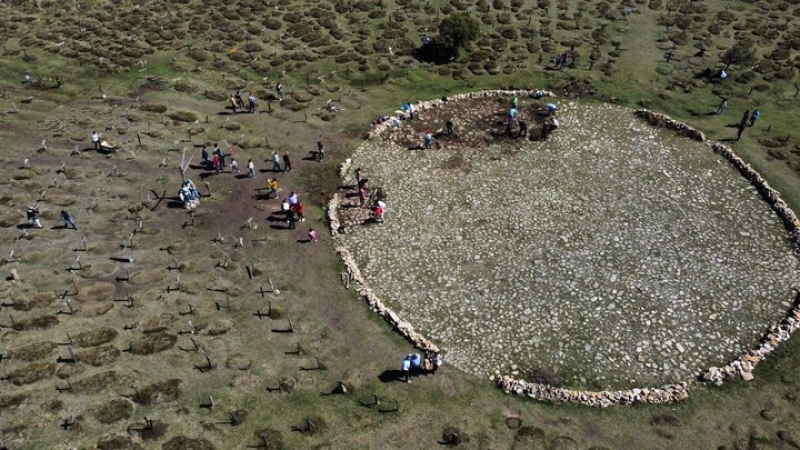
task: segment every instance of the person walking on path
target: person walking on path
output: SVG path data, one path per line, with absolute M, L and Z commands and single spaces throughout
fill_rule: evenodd
M 752 127 L 756 121 L 760 118 L 760 111 L 757 109 L 755 109 L 752 113 L 750 117 L 750 127 Z
M 232 158 L 230 162 L 230 165 L 231 173 L 234 173 L 239 174 L 240 172 L 239 168 L 238 163 L 235 159 Z
M 717 116 L 718 115 L 720 115 L 724 112 L 728 105 L 728 100 L 725 98 L 723 98 L 719 106 L 716 111 Z
M 101 150 L 101 145 L 100 134 L 95 131 L 93 131 L 91 137 L 91 138 L 93 145 L 94 150 Z
M 62 210 L 60 214 L 60 218 L 65 224 L 66 225 L 64 226 L 69 225 L 72 229 L 77 230 L 77 227 L 72 217 L 66 210 Z
M 310 242 L 313 243 L 317 242 L 318 238 L 317 233 L 313 228 L 310 228 L 308 232 L 308 237 Z
M 406 384 L 407 383 L 411 383 L 410 377 L 411 363 L 410 355 L 408 355 L 402 359 L 401 368 L 404 374 Z
M 249 106 L 249 113 L 255 113 L 256 107 L 256 97 L 251 93 L 250 93 L 248 98 Z
M 256 173 L 255 166 L 252 160 L 253 159 L 249 159 L 248 164 L 248 177 L 250 178 L 254 178 L 256 177 Z
M 519 97 L 515 96 L 511 99 L 511 107 L 514 108 L 518 108 L 519 102 L 518 98 Z
M 275 197 L 275 199 L 279 199 L 278 186 L 278 182 L 276 178 L 272 178 L 268 179 L 268 189 L 269 187 L 270 191 L 268 194 L 268 199 L 273 193 Z
M 284 167 L 284 171 L 292 171 L 292 168 L 289 154 L 286 152 L 283 157 Z
M 280 157 L 277 151 L 274 151 L 272 157 L 273 166 L 272 169 L 273 172 L 282 172 L 282 170 L 280 164 Z

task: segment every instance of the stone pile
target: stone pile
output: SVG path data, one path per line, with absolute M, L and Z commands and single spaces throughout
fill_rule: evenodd
M 550 91 L 540 90 L 483 90 L 470 93 L 458 94 L 441 99 L 424 101 L 412 104 L 416 115 L 417 112 L 443 107 L 450 102 L 455 102 L 468 99 L 477 99 L 499 97 L 535 97 L 537 93 L 543 97 L 555 97 L 555 94 Z M 394 117 L 390 117 L 390 120 L 386 121 L 381 124 L 374 126 L 367 135 L 367 139 L 372 139 L 379 136 L 388 129 L 394 127 L 393 122 Z
M 532 383 L 514 379 L 508 376 L 504 376 L 498 379 L 498 386 L 508 393 L 527 396 L 533 399 L 555 403 L 565 403 L 580 404 L 585 406 L 605 408 L 614 405 L 653 404 L 663 404 L 676 402 L 688 398 L 689 394 L 686 383 L 673 384 L 659 388 L 647 388 L 613 391 L 594 391 L 574 390 L 555 387 L 546 384 Z
M 674 131 L 691 139 L 701 142 L 705 142 L 706 138 L 703 132 L 687 125 L 685 123 L 674 120 L 668 116 L 663 114 L 650 111 L 646 109 L 635 110 L 635 114 L 649 123 L 654 126 L 661 126 Z

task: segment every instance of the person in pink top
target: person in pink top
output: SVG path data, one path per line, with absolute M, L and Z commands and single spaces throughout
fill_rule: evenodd
M 312 228 L 310 228 L 308 234 L 309 240 L 312 244 L 313 243 L 317 242 L 317 238 L 318 239 L 316 231 Z

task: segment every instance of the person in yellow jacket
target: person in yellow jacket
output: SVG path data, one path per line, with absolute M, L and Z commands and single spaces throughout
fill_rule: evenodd
M 272 178 L 268 179 L 268 187 L 270 190 L 268 197 L 269 197 L 274 194 L 275 199 L 279 198 L 278 187 L 278 182 L 276 178 Z

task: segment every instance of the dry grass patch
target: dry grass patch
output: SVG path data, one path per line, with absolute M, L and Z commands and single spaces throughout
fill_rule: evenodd
M 147 355 L 163 351 L 173 347 L 177 341 L 177 336 L 168 333 L 158 332 L 160 333 L 150 334 L 136 340 L 131 343 L 131 353 L 139 355 Z
M 183 381 L 179 379 L 170 379 L 164 381 L 152 383 L 144 388 L 137 391 L 133 398 L 134 402 L 141 405 L 150 406 L 175 401 L 182 394 L 181 385 Z
M 51 362 L 41 362 L 31 364 L 15 369 L 8 373 L 8 379 L 13 385 L 20 386 L 33 383 L 46 378 L 52 375 L 56 368 L 56 364 Z
M 42 341 L 29 344 L 14 350 L 11 354 L 13 358 L 28 361 L 34 361 L 48 357 L 57 346 L 57 344 L 49 341 Z
M 77 354 L 79 361 L 83 362 L 96 367 L 102 366 L 114 362 L 121 354 L 120 350 L 111 345 L 107 345 L 80 352 Z
M 117 337 L 118 333 L 116 330 L 109 327 L 101 327 L 82 331 L 73 337 L 73 342 L 76 347 L 93 347 L 104 344 L 113 340 Z

